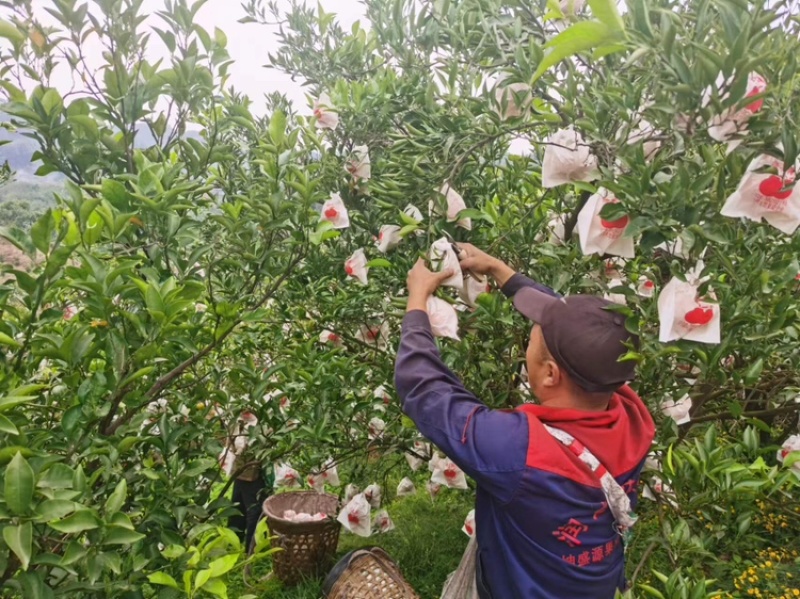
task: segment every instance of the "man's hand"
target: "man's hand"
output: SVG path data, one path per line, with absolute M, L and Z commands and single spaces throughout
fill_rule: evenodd
M 501 288 L 516 272 L 500 260 L 491 256 L 469 243 L 458 243 L 458 246 L 461 251 L 458 256 L 461 264 L 462 270 L 467 270 L 478 275 L 487 275 L 492 277 Z
M 426 311 L 428 298 L 436 291 L 443 281 L 452 276 L 453 271 L 449 270 L 441 272 L 433 272 L 429 270 L 425 264 L 424 260 L 420 258 L 408 274 L 407 281 L 409 296 L 407 311 L 416 310 L 421 310 Z

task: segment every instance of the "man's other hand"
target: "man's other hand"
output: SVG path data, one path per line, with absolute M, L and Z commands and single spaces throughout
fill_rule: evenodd
M 486 275 L 491 276 L 501 287 L 515 272 L 500 260 L 479 249 L 473 245 L 468 243 L 458 243 L 458 246 L 461 251 L 459 257 L 462 270 L 471 272 L 478 275 Z
M 426 310 L 427 300 L 446 279 L 453 275 L 452 269 L 441 272 L 433 272 L 427 268 L 423 259 L 420 258 L 409 272 L 407 279 L 407 285 L 409 294 L 409 298 L 407 310 L 411 311 L 415 309 Z

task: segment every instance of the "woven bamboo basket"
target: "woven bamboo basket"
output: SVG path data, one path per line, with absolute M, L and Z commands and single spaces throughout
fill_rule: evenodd
M 320 578 L 333 563 L 340 532 L 341 524 L 334 519 L 338 509 L 338 498 L 333 495 L 308 491 L 279 493 L 268 498 L 263 502 L 263 510 L 271 533 L 277 537 L 272 543 L 272 547 L 278 547 L 282 549 L 272 555 L 274 575 L 286 586 L 293 586 L 308 578 Z M 330 515 L 327 520 L 317 522 L 299 523 L 286 520 L 283 516 L 286 510 L 314 514 L 321 512 Z
M 395 562 L 378 546 L 351 551 L 341 559 L 327 577 L 323 585 L 323 596 L 327 599 L 419 599 L 418 595 L 403 577 Z

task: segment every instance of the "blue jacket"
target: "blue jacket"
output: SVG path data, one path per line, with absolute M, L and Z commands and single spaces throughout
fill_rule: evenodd
M 635 507 L 640 470 L 654 437 L 654 422 L 641 400 L 627 385 L 615 393 L 606 412 L 589 412 L 526 404 L 514 410 L 491 410 L 465 388 L 459 379 L 442 363 L 425 311 L 410 311 L 404 318 L 395 371 L 395 384 L 406 414 L 415 422 L 421 433 L 435 444 L 477 483 L 476 506 L 476 528 L 480 577 L 494 599 L 565 599 L 577 597 L 612 599 L 625 585 L 623 548 L 598 480 L 578 458 L 545 430 L 543 423 L 563 429 L 585 445 L 627 490 Z M 510 297 L 523 286 L 532 286 L 556 296 L 551 290 L 518 274 L 506 283 L 502 291 Z

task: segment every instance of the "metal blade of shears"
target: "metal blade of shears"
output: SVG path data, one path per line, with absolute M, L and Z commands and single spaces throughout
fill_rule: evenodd
M 460 248 L 454 238 L 445 230 L 443 233 L 450 243 L 451 247 L 456 254 L 461 260 L 460 256 L 463 250 Z
M 450 243 L 451 247 L 459 260 L 460 262 L 463 258 L 463 254 L 464 252 L 452 236 L 446 231 L 444 231 L 444 235 Z M 473 276 L 469 270 L 462 270 L 463 277 L 469 277 Z

